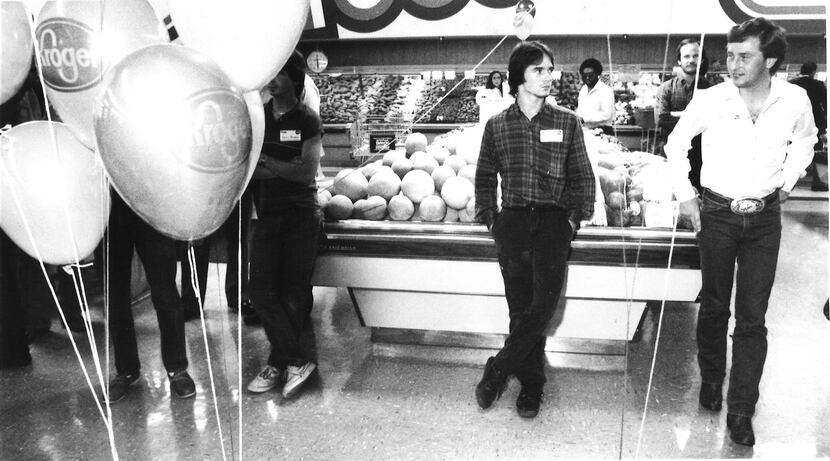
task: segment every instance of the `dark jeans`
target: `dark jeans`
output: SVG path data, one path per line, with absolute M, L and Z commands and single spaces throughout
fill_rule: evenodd
M 509 334 L 503 347 L 496 356 L 495 367 L 506 375 L 515 375 L 523 385 L 543 385 L 546 381 L 544 366 L 546 362 L 544 352 L 546 337 L 544 333 L 556 307 L 565 278 L 567 259 L 573 234 L 564 209 L 505 208 L 498 214 L 492 227 L 505 288 L 510 317 Z
M 263 327 L 271 345 L 271 352 L 267 363 L 278 368 L 284 368 L 288 365 L 300 365 L 307 362 L 316 362 L 315 340 L 310 316 L 313 304 L 311 279 L 317 254 L 321 223 L 321 213 L 319 209 L 292 207 L 280 210 L 269 210 L 260 214 L 252 239 L 250 288 L 252 301 L 262 321 Z
M 161 349 L 163 364 L 168 372 L 184 370 L 188 367 L 183 313 L 175 279 L 177 262 L 176 257 L 176 241 L 161 234 L 146 223 L 129 208 L 117 195 L 113 193 L 113 201 L 109 224 L 110 310 L 110 329 L 113 340 L 116 368 L 119 373 L 137 373 L 140 369 L 134 322 L 131 307 L 131 269 L 134 249 L 142 262 L 151 293 L 151 299 L 157 314 L 161 341 Z
M 723 383 L 726 369 L 727 335 L 733 281 L 736 281 L 735 328 L 732 337 L 732 365 L 727 396 L 728 413 L 752 417 L 759 395 L 759 386 L 767 351 L 765 315 L 775 275 L 781 235 L 781 219 L 780 204 L 776 195 L 759 214 L 748 216 L 740 216 L 732 213 L 726 201 L 704 189 L 701 211 L 701 230 L 698 237 L 701 258 L 702 280 L 702 297 L 697 324 L 698 358 L 703 383 Z
M 0 228 L 0 369 L 11 368 L 25 366 L 31 363 L 31 358 L 27 341 L 25 329 L 26 316 L 20 291 L 19 274 L 19 261 L 22 256 L 28 257 L 7 236 Z
M 235 310 L 239 303 L 238 299 L 239 283 L 239 251 L 241 246 L 243 272 L 241 272 L 242 290 L 243 298 L 247 295 L 248 287 L 248 234 L 249 224 L 252 207 L 252 192 L 253 188 L 249 186 L 238 203 L 225 222 L 216 232 L 194 247 L 194 255 L 201 300 L 204 305 L 210 258 L 211 247 L 218 241 L 224 242 L 226 246 L 227 265 L 225 280 L 225 290 L 228 306 Z M 191 273 L 187 253 L 188 243 L 180 242 L 178 250 L 178 258 L 181 262 L 182 276 L 182 301 L 186 309 L 198 309 L 198 302 L 190 281 Z M 242 213 L 240 222 L 240 209 Z

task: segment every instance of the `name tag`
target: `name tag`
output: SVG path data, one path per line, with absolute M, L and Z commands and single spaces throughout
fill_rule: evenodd
M 540 141 L 544 143 L 550 143 L 552 142 L 556 143 L 563 142 L 563 130 L 557 129 L 548 129 L 544 130 L 540 130 Z
M 280 130 L 279 138 L 281 142 L 301 141 L 301 132 L 298 130 Z

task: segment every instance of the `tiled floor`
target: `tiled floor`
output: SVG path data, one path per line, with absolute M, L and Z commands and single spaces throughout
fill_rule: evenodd
M 115 447 L 120 458 L 133 460 L 180 459 L 246 459 L 375 460 L 612 458 L 736 458 L 805 459 L 830 456 L 830 323 L 819 313 L 827 294 L 828 202 L 787 204 L 780 261 L 767 319 L 770 345 L 755 424 L 758 443 L 754 448 L 735 446 L 725 434 L 725 415 L 702 411 L 697 404 L 698 373 L 695 358 L 694 328 L 697 304 L 666 304 L 648 412 L 642 415 L 659 315 L 659 305 L 647 311 L 639 340 L 630 344 L 628 357 L 567 354 L 551 354 L 543 412 L 533 421 L 517 417 L 514 402 L 519 389 L 515 380 L 491 411 L 478 410 L 472 391 L 490 350 L 372 344 L 368 330 L 360 327 L 345 289 L 316 288 L 314 319 L 320 359 L 319 374 L 297 400 L 283 402 L 278 393 L 242 394 L 242 434 L 239 438 L 237 315 L 228 312 L 219 299 L 219 278 L 224 266 L 212 265 L 205 322 L 217 397 L 213 399 L 201 325 L 197 320 L 187 324 L 190 371 L 197 383 L 198 397 L 188 400 L 171 399 L 158 350 L 157 323 L 148 300 L 134 307 L 143 364 L 142 377 L 124 400 L 112 406 Z M 33 366 L 0 373 L 0 460 L 113 459 L 105 425 L 63 329 L 53 325 L 53 332 L 32 346 Z M 260 327 L 242 327 L 242 387 L 258 372 L 266 356 L 267 343 Z M 93 380 L 98 384 L 84 335 L 74 334 Z M 103 357 L 103 325 L 96 305 L 96 337 Z

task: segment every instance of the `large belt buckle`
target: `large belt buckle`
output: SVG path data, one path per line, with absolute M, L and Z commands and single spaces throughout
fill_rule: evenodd
M 763 199 L 752 197 L 743 197 L 745 198 L 733 199 L 730 204 L 731 211 L 735 214 L 743 216 L 756 214 L 760 212 L 764 209 L 765 203 Z

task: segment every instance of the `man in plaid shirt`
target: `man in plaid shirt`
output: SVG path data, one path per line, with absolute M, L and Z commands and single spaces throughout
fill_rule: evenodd
M 479 407 L 486 409 L 500 396 L 510 375 L 515 375 L 522 385 L 516 404 L 519 416 L 532 418 L 538 414 L 545 381 L 544 332 L 557 304 L 564 280 L 570 243 L 581 221 L 592 216 L 595 193 L 595 179 L 584 143 L 581 123 L 574 112 L 544 103 L 553 79 L 553 57 L 550 49 L 540 42 L 521 42 L 512 52 L 508 65 L 510 93 L 517 99 L 510 107 L 487 121 L 483 135 L 475 182 L 477 220 L 486 224 L 495 240 L 510 316 L 509 334 L 503 347 L 496 356 L 488 359 L 482 379 L 475 390 Z M 496 200 L 497 177 L 501 175 L 502 209 L 498 212 Z

